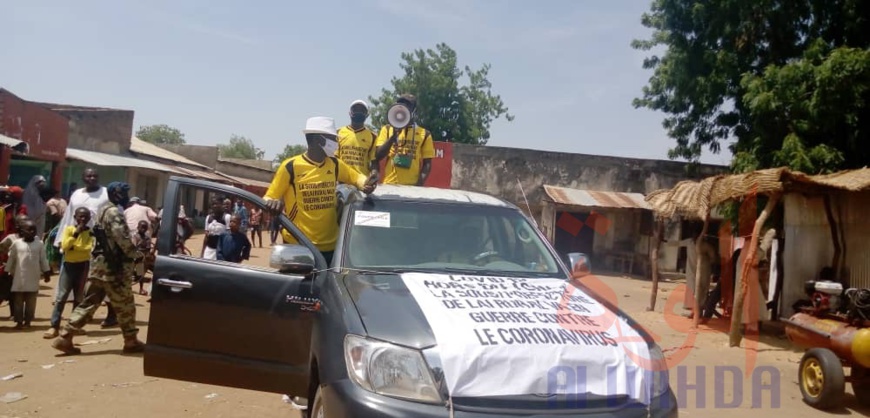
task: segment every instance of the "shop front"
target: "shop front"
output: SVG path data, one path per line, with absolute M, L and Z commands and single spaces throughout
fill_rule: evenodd
M 614 271 L 627 274 L 648 275 L 650 237 L 652 230 L 652 213 L 642 194 L 584 190 L 544 185 L 545 195 L 541 218 L 542 230 L 558 252 L 564 256 L 574 252 L 586 254 L 596 269 Z
M 50 186 L 60 191 L 62 172 L 68 138 L 68 121 L 65 117 L 42 106 L 22 99 L 4 89 L 0 89 L 0 133 L 9 139 L 24 142 L 26 147 L 0 146 L 0 182 L 24 187 L 34 175 L 42 175 L 49 179 Z

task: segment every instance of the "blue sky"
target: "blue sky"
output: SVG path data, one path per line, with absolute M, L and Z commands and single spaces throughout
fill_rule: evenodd
M 347 108 L 353 100 L 377 94 L 399 70 L 400 53 L 445 42 L 457 51 L 461 66 L 491 63 L 490 81 L 517 119 L 512 122 L 496 120 L 489 145 L 644 158 L 665 159 L 672 143 L 661 126 L 662 114 L 630 106 L 651 74 L 640 67 L 645 53 L 631 49 L 629 42 L 650 32 L 640 24 L 641 14 L 649 9 L 650 0 L 358 0 L 280 1 L 178 0 L 77 1 L 59 0 L 22 1 L 2 0 L 4 35 L 0 84 L 24 99 L 136 110 L 135 126 L 165 123 L 183 130 L 189 143 L 209 145 L 225 142 L 234 133 L 252 138 L 270 159 L 288 143 L 301 143 L 305 119 L 315 115 L 334 116 L 340 125 L 348 123 Z M 701 161 L 726 164 L 731 156 L 706 153 Z

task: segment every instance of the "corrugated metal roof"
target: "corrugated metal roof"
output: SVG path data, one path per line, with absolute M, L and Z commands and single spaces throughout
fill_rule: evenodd
M 142 154 L 171 161 L 208 169 L 208 167 L 180 155 L 164 149 L 158 146 L 142 140 L 135 136 L 131 137 L 130 151 L 134 153 Z
M 67 148 L 66 153 L 67 158 L 82 161 L 99 166 L 131 167 L 155 170 L 165 172 L 175 172 L 172 168 L 163 164 L 145 160 L 124 156 L 84 150 L 72 148 Z
M 610 192 L 574 189 L 548 185 L 544 185 L 545 192 L 555 203 L 581 207 L 604 208 L 645 209 L 650 210 L 651 206 L 645 201 L 645 195 L 638 193 Z
M 258 169 L 272 172 L 274 171 L 273 162 L 268 160 L 256 160 L 246 159 L 232 158 L 220 157 L 219 161 Z
M 215 173 L 225 177 L 238 184 L 245 185 L 250 185 L 256 187 L 268 189 L 270 187 L 270 183 L 252 179 L 237 176 L 233 176 L 226 174 L 222 172 L 215 172 Z
M 206 171 L 191 169 L 179 167 L 171 167 L 174 171 L 184 176 L 203 179 L 210 181 L 222 183 L 226 184 L 231 182 L 227 178 L 215 173 Z
M 23 143 L 23 141 L 0 134 L 0 144 L 5 145 L 10 147 L 14 147 L 18 146 Z

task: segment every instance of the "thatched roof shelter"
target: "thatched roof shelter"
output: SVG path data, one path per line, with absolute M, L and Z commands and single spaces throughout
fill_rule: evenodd
M 668 219 L 680 216 L 686 219 L 703 220 L 711 209 L 724 202 L 752 195 L 768 195 L 776 193 L 799 192 L 808 192 L 857 191 L 870 190 L 870 169 L 866 168 L 845 171 L 824 175 L 809 175 L 784 168 L 760 170 L 742 174 L 713 176 L 699 181 L 682 181 L 670 189 L 658 190 L 647 195 L 646 199 L 658 217 Z

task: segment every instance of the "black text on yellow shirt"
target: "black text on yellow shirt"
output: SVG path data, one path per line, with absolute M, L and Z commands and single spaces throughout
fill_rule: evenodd
M 368 173 L 370 168 L 371 161 L 375 159 L 376 148 L 375 146 L 376 138 L 374 133 L 369 129 L 364 127 L 356 131 L 352 126 L 344 126 L 338 132 L 338 137 L 339 147 L 337 153 L 337 157 L 345 163 L 361 173 Z
M 362 188 L 368 177 L 333 156 L 320 163 L 313 162 L 303 154 L 285 160 L 278 168 L 264 198 L 283 200 L 286 214 L 296 227 L 316 245 L 320 251 L 330 251 L 334 250 L 338 232 L 338 220 L 336 196 L 336 187 L 339 182 Z M 283 230 L 282 235 L 286 243 L 298 243 L 288 232 Z

